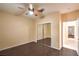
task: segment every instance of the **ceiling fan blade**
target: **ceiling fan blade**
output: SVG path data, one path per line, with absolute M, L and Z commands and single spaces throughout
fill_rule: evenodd
M 44 9 L 40 9 L 38 10 L 34 10 L 34 15 L 37 16 L 42 16 L 42 11 L 43 13 Z
M 21 15 L 25 13 L 26 11 L 26 9 L 24 8 L 20 10 L 15 14 L 17 15 Z
M 42 9 L 38 10 L 38 12 L 43 12 L 44 11 L 43 7 Z
M 25 14 L 28 15 L 28 13 Z
M 28 8 L 29 11 L 33 11 L 34 13 L 34 8 L 32 9 Z
M 22 7 L 17 7 L 20 9 L 25 9 Z

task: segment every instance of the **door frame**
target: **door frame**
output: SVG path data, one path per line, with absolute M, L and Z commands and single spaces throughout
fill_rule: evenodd
M 75 20 L 74 19 L 75 25 L 74 24 L 75 28 L 74 32 L 75 30 L 75 36 L 76 34 L 75 38 L 78 42 L 78 25 L 77 22 L 79 21 Z M 63 44 L 64 42 L 64 23 L 65 23 L 67 22 L 63 22 Z M 65 30 L 68 32 L 67 29 Z M 77 47 L 78 45 L 78 44 L 77 42 Z M 78 51 L 77 48 L 76 51 Z M 64 43 L 63 46 L 64 48 Z M 69 22 L 71 22 L 70 20 Z M 69 26 L 71 26 L 70 24 Z M 67 28 L 67 25 L 66 26 Z M 77 26 L 77 27 L 76 28 L 76 26 Z M 68 34 L 69 33 L 67 33 L 67 34 Z M 68 48 L 68 47 L 67 46 L 67 48 Z
M 37 40 L 41 40 L 38 38 L 39 34 L 38 36 L 38 26 L 41 25 L 42 25 L 43 35 L 42 39 L 44 36 L 44 24 L 50 23 L 51 26 L 51 23 L 49 22 L 46 23 L 38 24 L 37 25 Z M 51 31 L 52 31 L 52 30 L 51 29 Z M 51 35 L 51 37 L 52 37 L 52 36 Z

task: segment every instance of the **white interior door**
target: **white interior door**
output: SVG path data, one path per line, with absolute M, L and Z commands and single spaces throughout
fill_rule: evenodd
M 37 38 L 38 40 L 43 39 L 43 25 L 42 24 L 38 24 L 37 29 Z
M 72 21 L 68 22 L 64 22 L 63 25 L 63 45 L 64 47 L 72 49 L 77 50 L 77 46 L 78 48 L 77 44 L 78 40 L 77 39 L 77 30 L 76 21 Z M 69 38 L 68 35 L 69 32 L 68 29 L 69 26 L 74 26 L 74 38 Z

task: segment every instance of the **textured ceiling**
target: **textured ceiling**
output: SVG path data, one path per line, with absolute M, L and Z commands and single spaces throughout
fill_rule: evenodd
M 37 3 L 37 4 L 34 4 L 35 7 L 44 8 L 45 9 L 44 14 L 52 13 L 53 12 L 67 13 L 67 12 L 70 12 L 75 10 L 79 10 L 79 4 L 78 3 Z M 6 11 L 6 12 L 9 12 L 9 13 L 14 13 L 14 14 L 18 12 L 21 12 L 22 10 L 18 8 L 20 6 L 20 7 L 24 7 L 23 4 L 20 3 L 0 3 L 0 10 Z M 26 3 L 26 6 L 28 6 L 28 4 Z M 27 8 L 28 8 L 28 7 Z

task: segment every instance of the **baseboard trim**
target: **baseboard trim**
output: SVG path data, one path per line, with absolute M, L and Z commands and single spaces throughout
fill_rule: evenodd
M 79 52 L 77 51 L 78 56 L 79 56 Z
M 17 47 L 22 45 L 27 44 L 31 42 L 35 42 L 36 41 L 31 41 L 29 42 L 27 42 L 16 45 L 7 47 L 5 48 L 0 49 L 0 51 L 1 51 L 12 48 Z
M 79 53 L 77 51 L 77 53 L 79 57 Z
M 52 48 L 58 50 L 60 50 L 64 47 L 61 48 L 51 47 Z
M 66 45 L 63 46 L 63 47 L 75 50 L 76 52 L 77 50 L 70 47 Z

